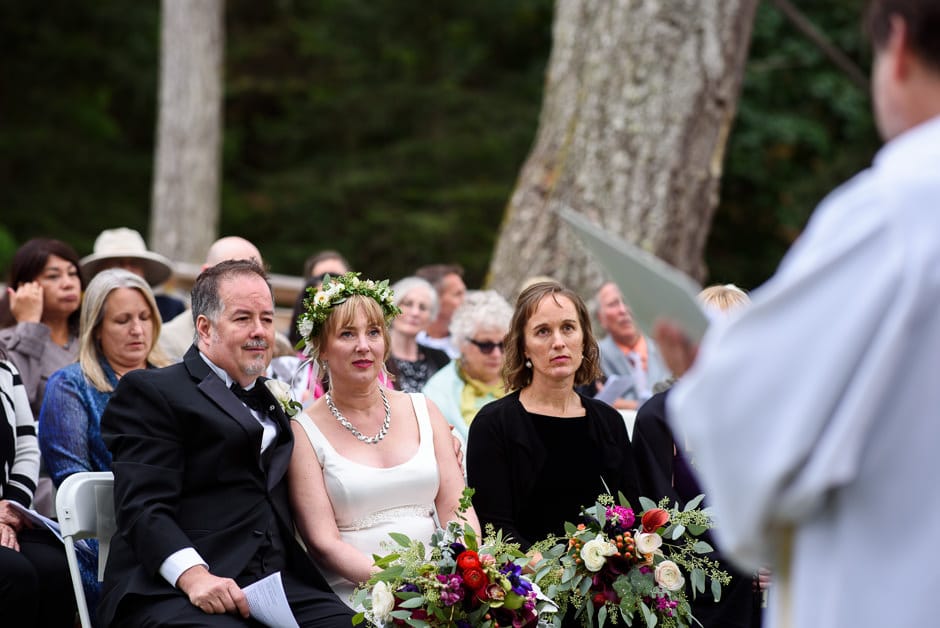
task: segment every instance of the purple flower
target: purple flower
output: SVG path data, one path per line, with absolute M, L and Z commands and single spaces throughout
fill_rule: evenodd
M 472 628 L 472 626 L 468 621 L 461 619 L 457 619 L 455 623 L 456 627 L 457 628 Z
M 404 583 L 399 586 L 397 590 L 401 592 L 414 592 L 416 593 L 421 591 L 418 586 L 412 583 Z
M 441 589 L 440 598 L 442 602 L 445 606 L 451 606 L 461 601 L 464 596 L 464 589 L 462 580 L 458 574 L 438 574 L 436 579 L 444 585 Z
M 501 567 L 499 571 L 506 576 L 510 583 L 512 591 L 519 595 L 525 595 L 532 590 L 532 586 L 530 582 L 522 576 L 522 571 L 521 567 L 511 562 L 507 562 Z
M 450 548 L 454 556 L 457 556 L 466 551 L 466 547 L 462 544 L 458 542 L 450 543 Z
M 622 506 L 610 506 L 606 508 L 606 518 L 605 531 L 614 534 L 620 534 L 630 529 L 635 524 L 635 516 L 633 510 Z

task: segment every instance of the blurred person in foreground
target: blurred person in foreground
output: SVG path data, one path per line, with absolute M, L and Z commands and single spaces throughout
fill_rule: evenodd
M 690 500 L 703 493 L 690 460 L 694 453 L 685 451 L 680 440 L 678 444 L 666 421 L 666 401 L 669 394 L 668 384 L 662 384 L 664 390 L 658 391 L 638 409 L 632 440 L 643 484 L 655 500 L 667 495 L 681 508 Z M 694 617 L 705 628 L 757 628 L 761 626 L 762 586 L 766 587 L 769 578 L 766 572 L 759 578 L 738 571 L 728 566 L 716 552 L 708 557 L 721 562 L 721 567 L 731 575 L 731 582 L 722 588 L 720 601 L 716 602 L 710 593 L 688 596 Z M 698 300 L 713 323 L 718 324 L 751 302 L 746 293 L 735 285 L 710 285 L 699 293 Z M 703 540 L 712 542 L 707 531 Z M 706 494 L 706 505 L 710 502 Z
M 393 542 L 388 533 L 402 533 L 427 545 L 435 529 L 435 513 L 443 527 L 456 518 L 464 484 L 449 428 L 435 405 L 419 393 L 406 394 L 389 389 L 379 380 L 389 349 L 388 323 L 399 313 L 386 282 L 377 283 L 351 274 L 330 279 L 307 303 L 307 315 L 301 318 L 308 355 L 321 363 L 330 376 L 330 390 L 304 413 L 293 415 L 296 444 L 289 471 L 290 494 L 299 533 L 336 594 L 350 605 L 354 587 L 365 582 L 377 569 L 372 555 L 384 553 L 380 544 Z M 480 528 L 472 509 L 464 515 L 479 534 Z
M 56 372 L 49 380 L 39 419 L 39 443 L 44 463 L 56 487 L 75 472 L 111 471 L 111 457 L 101 437 L 100 417 L 120 379 L 128 372 L 138 369 L 165 366 L 167 362 L 155 345 L 160 329 L 159 312 L 149 285 L 142 277 L 122 269 L 114 268 L 97 273 L 88 285 L 81 310 L 81 333 L 79 341 L 79 361 Z M 93 615 L 99 591 L 97 556 L 80 553 L 80 564 L 89 612 Z M 97 549 L 97 541 L 91 540 L 92 549 Z
M 422 330 L 418 337 L 418 342 L 425 346 L 443 351 L 452 359 L 460 356 L 456 346 L 452 343 L 449 328 L 452 315 L 461 304 L 466 293 L 466 286 L 463 280 L 463 268 L 455 264 L 432 264 L 417 269 L 414 275 L 429 282 L 436 292 L 438 304 L 435 315 L 426 330 Z
M 504 358 L 504 338 L 508 332 L 513 310 L 503 297 L 493 290 L 481 291 L 471 291 L 451 319 L 450 334 L 454 343 L 460 351 L 460 356 L 449 363 L 431 377 L 425 385 L 422 392 L 436 404 L 464 444 L 468 435 L 469 426 L 479 410 L 488 403 L 505 396 L 505 389 L 501 374 Z
M 16 368 L 0 350 L 0 604 L 4 625 L 26 628 L 73 628 L 75 624 L 75 600 L 63 545 L 50 531 L 42 527 L 34 527 L 11 503 L 30 509 L 38 478 L 40 456 L 36 435 L 36 423 L 30 409 L 27 395 Z
M 622 491 L 632 504 L 638 504 L 639 486 L 631 444 L 621 414 L 607 404 L 576 393 L 574 386 L 594 381 L 599 373 L 599 352 L 591 331 L 589 314 L 579 295 L 555 282 L 536 283 L 520 293 L 506 338 L 503 376 L 510 394 L 481 408 L 470 426 L 467 453 L 468 484 L 476 490 L 472 500 L 483 525 L 490 523 L 518 542 L 523 551 L 550 534 L 563 535 L 565 521 L 575 521 L 582 507 L 593 504 L 601 493 Z
M 102 436 L 112 456 L 117 531 L 112 540 L 97 616 L 105 626 L 254 626 L 243 587 L 277 572 L 296 622 L 302 627 L 347 628 L 352 620 L 348 608 L 337 599 L 295 538 L 286 477 L 294 442 L 287 413 L 294 410 L 281 384 L 262 378 L 272 354 L 274 339 L 274 307 L 272 290 L 263 269 L 253 260 L 230 260 L 202 271 L 191 292 L 197 339 L 181 363 L 164 368 L 134 370 L 122 377 L 101 419 Z
M 930 563 L 940 552 L 940 511 L 933 472 L 940 440 L 940 389 L 935 382 L 940 366 L 940 316 L 940 210 L 940 4 L 934 0 L 873 0 L 867 10 L 867 25 L 874 47 L 872 86 L 876 122 L 886 142 L 871 166 L 824 200 L 774 276 L 751 294 L 753 303 L 736 318 L 707 332 L 699 354 L 676 325 L 662 321 L 656 335 L 668 363 L 679 371 L 695 363 L 670 394 L 666 410 L 676 432 L 684 435 L 694 453 L 696 468 L 720 524 L 714 529 L 725 555 L 751 570 L 769 561 L 775 576 L 768 615 L 770 628 L 785 626 L 867 627 L 936 625 L 935 592 L 940 584 L 940 574 Z M 900 543 L 879 543 L 878 523 L 889 512 L 888 536 L 901 525 Z M 900 512 L 907 523 L 896 523 Z
M 407 392 L 420 392 L 431 376 L 448 363 L 450 358 L 444 351 L 419 344 L 417 340 L 418 335 L 426 329 L 439 310 L 438 296 L 432 285 L 425 280 L 418 277 L 407 277 L 396 282 L 392 287 L 395 304 L 400 310 L 400 314 L 391 321 L 389 354 L 386 363 L 387 370 L 391 377 L 391 382 L 395 389 Z

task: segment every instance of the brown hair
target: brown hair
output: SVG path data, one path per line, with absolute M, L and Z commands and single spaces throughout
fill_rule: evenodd
M 940 4 L 935 0 L 870 0 L 865 18 L 865 28 L 875 48 L 880 49 L 886 45 L 891 35 L 891 19 L 896 16 L 902 19 L 906 24 L 910 48 L 920 59 L 935 70 L 940 71 L 940 33 Z
M 546 281 L 533 284 L 524 290 L 518 297 L 509 330 L 504 340 L 505 353 L 502 374 L 507 390 L 519 390 L 532 383 L 532 369 L 525 366 L 525 327 L 541 301 L 549 296 L 557 302 L 559 296 L 568 298 L 575 306 L 583 337 L 582 362 L 575 375 L 575 385 L 591 383 L 601 376 L 599 350 L 592 329 L 588 310 L 580 296 L 571 290 L 554 281 Z
M 34 238 L 23 244 L 15 253 L 12 260 L 7 285 L 11 288 L 16 289 L 23 284 L 34 281 L 40 276 L 49 258 L 54 255 L 63 259 L 74 265 L 80 282 L 80 292 L 84 291 L 85 283 L 80 270 L 81 266 L 79 257 L 73 248 L 66 243 L 59 240 L 47 238 Z M 8 327 L 17 323 L 10 310 L 9 296 L 4 294 L 0 308 L 0 328 Z M 78 336 L 79 330 L 80 307 L 68 317 L 68 324 L 70 332 Z

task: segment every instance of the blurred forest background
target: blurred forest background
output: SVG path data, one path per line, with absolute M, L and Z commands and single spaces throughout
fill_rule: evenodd
M 552 0 L 485 0 L 429 3 L 404 0 L 270 0 L 227 0 L 221 235 L 243 235 L 257 243 L 273 272 L 300 275 L 305 257 L 321 248 L 337 248 L 367 275 L 398 278 L 422 264 L 443 261 L 463 263 L 471 288 L 483 281 L 507 201 L 534 137 L 551 38 Z M 84 256 L 101 230 L 124 225 L 147 235 L 153 165 L 159 48 L 159 2 L 49 0 L 0 2 L 0 37 L 6 53 L 0 68 L 0 267 L 4 275 L 13 250 L 32 236 L 47 235 L 68 241 Z M 836 68 L 767 1 L 758 10 L 738 115 L 728 146 L 721 195 L 706 254 L 711 281 L 734 282 L 749 290 L 767 278 L 818 202 L 828 191 L 868 164 L 878 145 L 867 94 Z M 798 7 L 840 49 L 867 71 L 871 57 L 859 27 L 861 4 L 855 0 L 802 1 Z

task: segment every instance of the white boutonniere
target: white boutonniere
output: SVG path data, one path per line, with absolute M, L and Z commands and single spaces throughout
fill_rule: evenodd
M 268 389 L 272 394 L 288 417 L 292 417 L 302 410 L 302 404 L 295 400 L 292 396 L 292 392 L 290 387 L 287 383 L 280 380 L 272 379 L 267 379 L 264 383 Z

